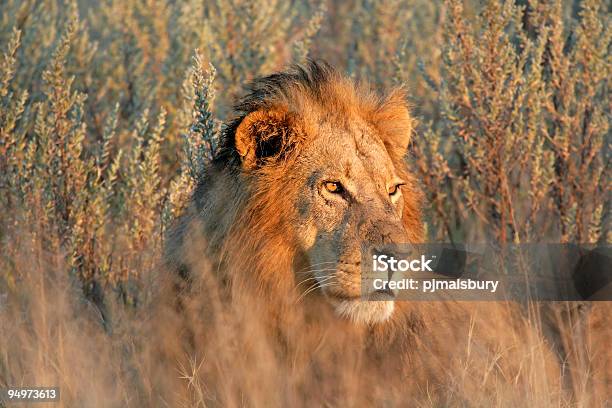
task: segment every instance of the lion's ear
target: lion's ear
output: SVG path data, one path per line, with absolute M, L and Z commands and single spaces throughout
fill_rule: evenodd
M 376 111 L 373 118 L 374 126 L 379 130 L 381 137 L 390 156 L 395 160 L 402 160 L 406 154 L 412 135 L 415 124 L 415 120 L 411 116 L 406 99 L 406 94 L 404 88 L 397 88 L 386 98 Z
M 243 118 L 236 130 L 235 135 L 235 148 L 241 158 L 242 163 L 245 168 L 254 168 L 264 163 L 283 155 L 290 147 L 294 141 L 297 131 L 294 118 L 287 111 L 276 109 L 271 110 L 261 110 L 252 112 Z

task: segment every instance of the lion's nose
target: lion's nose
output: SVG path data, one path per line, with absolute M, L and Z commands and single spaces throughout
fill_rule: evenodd
M 364 240 L 362 243 L 362 248 L 367 248 L 365 253 L 371 258 L 374 255 L 384 255 L 391 256 L 396 255 L 397 250 L 405 244 L 409 243 L 408 235 L 403 226 L 394 225 L 379 223 L 371 223 L 369 228 L 364 231 L 362 229 L 362 236 Z
M 383 246 L 391 244 L 400 244 L 409 243 L 408 235 L 403 225 L 398 222 L 390 222 L 387 220 L 383 220 L 379 221 L 369 221 L 363 222 L 360 226 L 360 234 L 369 245 L 379 246 Z
M 403 225 L 391 225 L 387 224 L 382 227 L 380 232 L 381 238 L 381 244 L 385 245 L 392 244 L 404 244 L 409 242 L 407 233 Z

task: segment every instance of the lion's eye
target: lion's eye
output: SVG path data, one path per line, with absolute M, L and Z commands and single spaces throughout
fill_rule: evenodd
M 398 184 L 393 186 L 389 189 L 389 195 L 391 196 L 395 196 L 399 191 L 402 184 Z
M 329 182 L 329 181 L 324 183 L 324 186 L 327 191 L 334 194 L 338 194 L 343 193 L 344 189 L 341 183 L 337 182 Z

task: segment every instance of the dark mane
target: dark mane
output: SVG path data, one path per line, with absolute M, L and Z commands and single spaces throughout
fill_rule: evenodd
M 321 101 L 324 99 L 322 92 L 323 85 L 327 84 L 340 76 L 336 70 L 324 61 L 318 61 L 310 60 L 304 65 L 292 65 L 287 71 L 273 74 L 255 80 L 247 86 L 248 93 L 242 98 L 238 102 L 234 107 L 234 112 L 242 116 L 254 111 L 264 108 L 269 108 L 269 101 L 276 100 L 280 97 L 284 99 L 290 97 L 288 91 L 298 89 L 307 94 L 313 99 Z
M 285 71 L 256 79 L 246 87 L 246 94 L 233 106 L 234 118 L 228 122 L 222 131 L 212 164 L 215 169 L 240 169 L 241 158 L 236 149 L 236 131 L 247 116 L 257 112 L 283 111 L 298 119 L 306 137 L 315 136 L 307 130 L 316 128 L 325 121 L 337 128 L 349 128 L 356 123 L 364 123 L 376 132 L 384 143 L 390 156 L 401 166 L 411 134 L 414 128 L 414 122 L 407 107 L 405 90 L 401 87 L 396 88 L 386 95 L 375 92 L 370 88 L 367 82 L 356 82 L 340 73 L 325 62 L 309 60 L 305 65 L 294 65 Z
M 213 164 L 225 166 L 236 164 L 239 158 L 235 148 L 235 131 L 245 117 L 250 113 L 263 109 L 268 109 L 281 101 L 287 102 L 295 92 L 300 92 L 312 100 L 324 105 L 325 97 L 323 90 L 325 85 L 342 77 L 334 68 L 325 61 L 308 60 L 304 65 L 294 64 L 285 71 L 255 79 L 245 87 L 246 94 L 237 101 L 233 107 L 234 118 L 227 122 L 221 133 L 218 147 L 213 159 Z

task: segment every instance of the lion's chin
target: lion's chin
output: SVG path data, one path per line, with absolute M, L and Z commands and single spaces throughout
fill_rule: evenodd
M 372 324 L 384 322 L 390 318 L 394 310 L 394 301 L 364 301 L 360 299 L 354 300 L 343 300 L 335 302 L 335 309 L 337 314 L 342 317 L 349 319 L 355 323 L 364 324 Z

